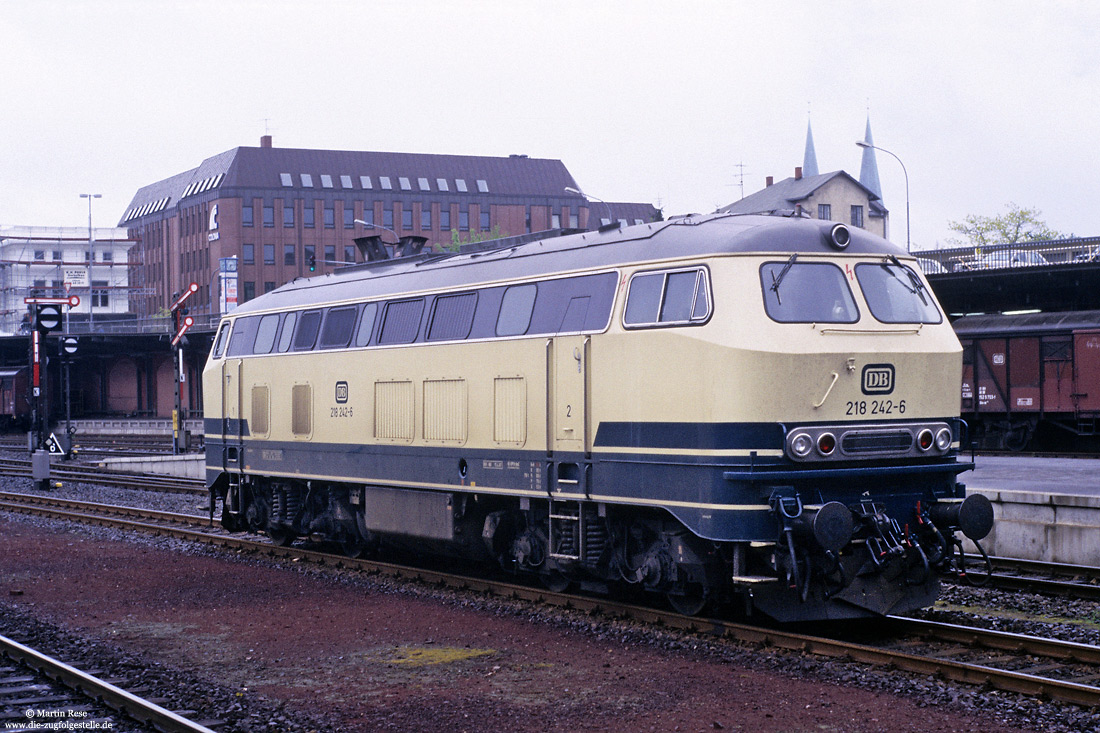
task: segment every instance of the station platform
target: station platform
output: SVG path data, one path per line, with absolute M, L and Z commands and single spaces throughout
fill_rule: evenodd
M 959 480 L 967 486 L 968 492 L 985 494 L 993 504 L 995 522 L 993 531 L 981 544 L 990 555 L 1100 567 L 1100 459 L 1084 458 L 1053 458 L 1018 456 L 979 456 L 975 458 L 975 471 L 960 474 Z

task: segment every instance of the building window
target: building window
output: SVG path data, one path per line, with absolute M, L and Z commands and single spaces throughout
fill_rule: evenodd
M 413 213 L 411 207 L 402 209 L 402 229 L 407 230 L 411 230 L 413 226 Z
M 818 204 L 818 219 L 826 220 L 831 219 L 831 204 Z
M 354 211 L 350 203 L 345 202 L 343 209 L 343 227 L 346 229 L 350 229 L 354 227 Z
M 568 220 L 569 218 L 569 227 L 575 229 L 579 228 L 578 219 L 578 214 L 572 213 L 572 209 L 569 209 Z
M 851 225 L 863 228 L 862 227 L 864 226 L 863 205 L 851 205 Z
M 445 192 L 449 191 L 447 179 L 443 178 L 437 178 L 437 189 L 440 191 Z
M 325 174 L 321 174 L 321 184 L 323 188 L 333 188 L 333 183 L 331 175 Z
M 350 175 L 341 175 L 340 178 L 342 188 L 347 189 L 353 188 L 352 180 Z
M 477 179 L 477 186 L 479 193 L 488 193 L 488 188 L 487 181 L 482 179 Z
M 401 189 L 407 191 L 411 190 L 410 178 L 405 177 L 399 177 L 399 185 Z
M 372 181 L 370 176 L 360 176 L 360 183 L 362 188 L 367 190 L 372 189 Z
M 336 260 L 336 250 L 335 245 L 324 245 L 324 263 L 327 264 L 334 263 Z
M 251 281 L 243 281 L 243 303 L 255 298 L 255 282 Z
M 281 173 L 280 175 L 281 185 L 284 187 L 293 187 L 293 181 L 291 173 Z
M 52 250 L 52 259 L 57 262 L 61 262 L 63 258 L 63 254 L 62 250 Z
M 369 207 L 365 202 L 364 206 L 362 220 L 367 226 L 374 226 L 374 208 L 372 203 Z
M 244 243 L 242 246 L 242 263 L 248 265 L 255 265 L 255 257 L 254 253 L 255 247 L 253 243 Z
M 420 177 L 418 180 L 419 189 L 422 191 L 430 191 L 430 187 L 428 178 L 424 177 Z
M 531 207 L 527 205 L 525 215 L 525 231 L 530 234 L 531 230 Z
M 252 204 L 247 204 L 242 207 L 242 226 L 247 227 L 252 227 L 254 224 L 254 210 Z
M 300 174 L 302 185 L 303 187 L 312 188 L 313 186 L 313 182 L 311 174 L 304 174 Z
M 109 250 L 104 250 L 101 254 L 101 258 L 103 262 L 113 262 L 113 252 Z
M 92 305 L 95 307 L 107 307 L 109 304 L 108 289 L 107 291 L 108 282 L 104 280 L 94 280 L 91 282 L 92 292 Z
M 274 290 L 276 286 L 274 281 L 264 281 L 264 293 L 268 293 Z
M 33 255 L 35 261 L 45 261 L 45 250 L 35 250 Z
M 551 216 L 551 229 L 558 229 L 561 227 L 560 220 L 560 215 L 557 213 L 553 213 Z
M 451 214 L 449 206 L 443 205 L 440 211 L 439 224 L 441 230 L 445 232 L 451 230 Z
M 379 179 L 381 188 L 384 190 L 392 190 L 392 184 L 390 178 L 387 176 L 380 176 Z
M 324 227 L 328 229 L 334 228 L 335 226 L 334 210 L 330 204 L 323 209 L 324 223 Z
M 469 214 L 468 210 L 464 208 L 459 211 L 459 227 L 460 231 L 469 231 Z
M 344 261 L 348 263 L 354 263 L 356 260 L 356 247 L 353 245 L 344 245 Z
M 275 248 L 273 244 L 264 244 L 263 249 L 264 265 L 275 265 Z
M 283 221 L 284 227 L 294 227 L 294 209 L 292 204 L 283 206 Z
M 284 265 L 289 265 L 291 266 L 295 264 L 295 245 L 291 244 L 286 244 L 284 247 Z
M 455 179 L 456 189 L 458 192 L 462 192 L 464 193 L 468 191 L 466 183 L 464 179 L 459 178 Z
M 263 221 L 264 227 L 274 227 L 274 206 L 263 206 Z
M 430 204 L 423 204 L 421 210 L 421 230 L 432 230 L 432 213 Z
M 315 210 L 311 202 L 303 208 L 303 225 L 307 228 L 315 228 Z
M 392 230 L 394 223 L 394 216 L 393 209 L 383 209 L 383 228 Z
M 482 207 L 480 211 L 480 229 L 487 232 L 490 228 L 490 212 L 488 207 Z

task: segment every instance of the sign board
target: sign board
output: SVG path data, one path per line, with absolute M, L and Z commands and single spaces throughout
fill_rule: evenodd
M 61 340 L 61 348 L 64 355 L 72 355 L 76 353 L 78 348 L 78 342 L 76 337 L 63 337 Z
M 238 287 L 237 257 L 219 258 L 219 286 L 220 296 L 219 301 L 221 314 L 225 314 L 236 308 L 238 304 Z
M 50 455 L 66 455 L 66 451 L 62 447 L 60 442 L 55 434 L 51 433 L 46 441 L 46 446 Z
M 72 288 L 80 289 L 89 287 L 89 282 L 88 269 L 84 267 L 63 267 L 63 282 Z

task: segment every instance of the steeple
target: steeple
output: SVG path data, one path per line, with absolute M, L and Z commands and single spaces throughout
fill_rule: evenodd
M 882 194 L 877 165 L 875 150 L 870 147 L 863 148 L 860 176 L 860 183 L 873 192 L 882 200 Z M 868 145 L 873 145 L 869 116 L 868 115 L 864 140 Z
M 819 172 L 813 140 L 811 124 L 808 119 L 807 130 L 803 167 L 803 176 L 807 177 L 819 175 Z

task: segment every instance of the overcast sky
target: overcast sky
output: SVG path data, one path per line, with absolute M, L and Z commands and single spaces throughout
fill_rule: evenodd
M 0 1 L 0 225 L 87 226 L 88 206 L 79 193 L 102 193 L 92 209 L 96 227 L 116 224 L 139 187 L 195 167 L 205 158 L 238 146 L 255 146 L 266 129 L 279 147 L 492 155 L 522 154 L 562 160 L 585 191 L 604 200 L 653 202 L 670 214 L 710 211 L 740 198 L 742 169 L 745 195 L 764 187 L 764 177 L 787 178 L 802 161 L 808 119 L 812 121 L 820 172 L 844 169 L 859 178 L 861 140 L 869 112 L 875 144 L 896 153 L 908 170 L 914 247 L 931 249 L 952 236 L 947 224 L 971 214 L 998 215 L 1009 202 L 1040 209 L 1050 227 L 1079 236 L 1100 236 L 1097 215 L 1100 121 L 1100 3 L 1089 0 L 886 3 L 865 1 L 559 2 L 406 0 L 393 2 L 34 0 Z M 905 241 L 905 181 L 898 161 L 878 152 L 880 177 L 894 241 Z

